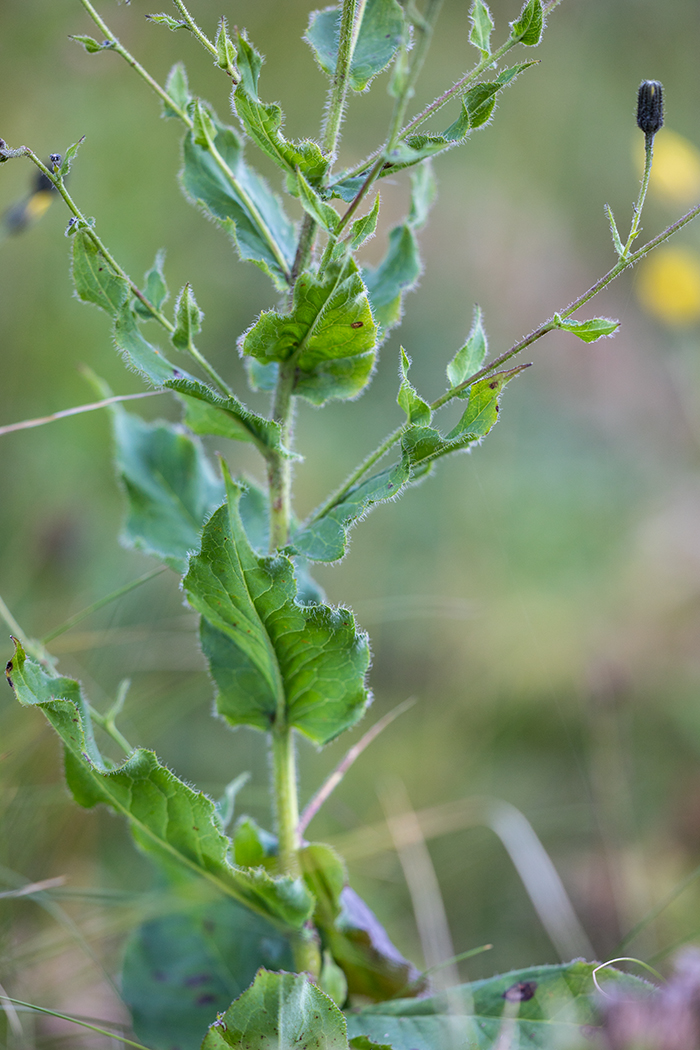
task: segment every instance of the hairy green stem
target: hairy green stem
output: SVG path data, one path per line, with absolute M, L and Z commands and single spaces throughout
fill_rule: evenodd
M 333 76 L 329 92 L 327 112 L 323 130 L 323 146 L 332 163 L 335 155 L 349 87 L 349 74 L 352 57 L 366 0 L 343 0 L 339 34 L 338 53 L 335 72 Z
M 192 16 L 185 5 L 181 0 L 172 0 L 185 21 L 187 27 L 199 41 L 213 56 L 216 60 L 218 65 L 219 54 L 216 46 L 206 35 L 201 29 Z M 229 66 L 225 71 L 230 76 L 234 83 L 238 83 L 239 79 L 234 69 Z
M 632 245 L 640 232 L 641 217 L 648 189 L 653 160 L 653 151 L 654 133 L 645 133 L 645 165 L 638 198 L 633 210 L 633 217 L 629 236 L 622 253 L 621 259 L 627 259 Z
M 683 216 L 635 252 L 621 260 L 585 292 L 558 314 L 563 320 L 568 318 L 610 284 L 623 272 L 634 265 L 661 244 L 700 215 L 700 203 L 691 209 Z M 447 391 L 431 403 L 430 408 L 434 411 L 442 407 L 476 382 L 494 372 L 503 364 L 551 331 L 558 330 L 553 314 L 551 318 L 480 370 Z M 365 474 L 370 468 L 398 442 L 406 428 L 405 424 L 393 431 L 367 456 L 322 506 L 313 512 L 305 525 L 313 523 L 331 510 Z
M 291 513 L 291 459 L 276 450 L 270 450 L 268 457 L 268 475 L 270 510 L 270 553 L 288 544 Z M 291 452 L 292 441 L 293 406 L 292 397 L 295 374 L 295 363 L 293 359 L 279 364 L 278 378 L 273 401 L 271 416 L 281 427 L 281 444 Z

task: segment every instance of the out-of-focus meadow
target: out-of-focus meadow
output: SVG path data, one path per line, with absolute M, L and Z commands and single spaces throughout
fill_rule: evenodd
M 505 392 L 499 425 L 480 449 L 449 462 L 399 503 L 382 506 L 357 528 L 346 561 L 317 573 L 331 600 L 348 602 L 372 636 L 374 704 L 364 726 L 410 695 L 417 703 L 370 747 L 311 826 L 312 836 L 346 848 L 352 878 L 403 950 L 420 960 L 420 944 L 397 853 L 356 832 L 383 819 L 379 797 L 385 777 L 400 777 L 423 822 L 457 953 L 488 942 L 494 949 L 462 965 L 464 979 L 557 957 L 503 846 L 491 829 L 470 824 L 468 808 L 447 820 L 433 807 L 481 795 L 508 801 L 524 813 L 550 852 L 599 958 L 700 864 L 700 224 L 632 274 L 626 274 L 580 316 L 607 314 L 623 321 L 617 337 L 587 347 L 570 336 L 549 336 L 530 351 L 533 367 Z M 372 386 L 357 403 L 298 408 L 298 443 L 306 458 L 295 474 L 297 513 L 308 512 L 400 418 L 395 403 L 399 344 L 413 357 L 413 382 L 431 399 L 443 391 L 444 367 L 469 330 L 473 302 L 482 306 L 493 353 L 498 353 L 587 287 L 615 262 L 603 206 L 608 201 L 624 229 L 637 191 L 643 137 L 634 124 L 635 91 L 642 78 L 660 79 L 666 88 L 667 125 L 657 138 L 658 165 L 643 223 L 646 240 L 700 199 L 700 9 L 694 0 L 563 0 L 536 55 L 540 62 L 503 95 L 493 124 L 436 163 L 440 195 L 421 239 L 425 270 L 419 290 L 407 298 L 404 325 L 386 342 Z M 120 263 L 138 280 L 162 246 L 172 290 L 190 280 L 206 316 L 201 348 L 248 403 L 263 409 L 265 398 L 247 393 L 234 341 L 274 298 L 262 273 L 237 261 L 226 239 L 182 198 L 177 183 L 180 131 L 137 77 L 114 54 L 87 55 L 67 34 L 95 31 L 77 0 L 4 0 L 0 8 L 1 137 L 47 156 L 86 135 L 69 187 Z M 103 811 L 80 811 L 66 796 L 57 741 L 38 713 L 18 709 L 6 687 L 0 703 L 1 891 L 21 882 L 66 875 L 65 885 L 40 900 L 0 900 L 2 982 L 26 999 L 104 1017 L 111 992 L 75 930 L 111 973 L 153 875 L 118 820 Z M 0 594 L 26 632 L 39 638 L 97 599 L 151 568 L 146 557 L 118 546 L 123 504 L 113 476 L 106 411 L 0 437 Z M 210 717 L 212 693 L 174 574 L 167 572 L 56 638 L 51 649 L 103 710 L 126 675 L 132 680 L 121 725 L 126 735 L 215 797 L 240 770 L 252 772 L 239 804 L 269 826 L 264 741 L 250 730 L 232 732 Z M 71 298 L 65 208 L 57 200 L 34 228 L 0 243 L 0 425 L 90 401 L 95 396 L 80 370 L 90 367 L 121 394 L 143 388 L 113 352 L 105 316 Z M 223 12 L 267 55 L 260 94 L 282 104 L 291 136 L 316 134 L 327 84 L 301 39 L 309 0 L 192 0 L 191 9 L 211 32 Z M 227 81 L 192 38 L 145 22 L 151 0 L 102 1 L 99 11 L 159 80 L 183 57 L 195 91 L 228 114 Z M 467 0 L 447 0 L 415 108 L 449 85 L 475 58 L 468 44 Z M 700 883 L 692 882 L 623 953 L 661 959 L 680 941 L 700 938 Z M 360 160 L 385 133 L 390 104 L 384 76 L 350 104 L 342 157 Z M 321 753 L 301 744 L 301 792 L 307 799 L 349 745 L 344 737 Z M 380 258 L 387 229 L 407 205 L 403 178 L 382 188 L 382 226 L 365 257 Z M 0 210 L 22 198 L 34 176 L 28 162 L 13 161 L 0 167 Z M 498 39 L 519 11 L 519 0 L 492 0 Z M 135 403 L 147 418 L 178 415 L 168 397 Z M 237 471 L 259 469 L 243 445 L 222 448 Z M 249 159 L 275 182 L 277 174 L 250 151 Z M 0 657 L 10 655 L 9 631 L 1 630 Z

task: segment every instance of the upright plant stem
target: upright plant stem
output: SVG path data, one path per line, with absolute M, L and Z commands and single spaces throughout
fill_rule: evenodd
M 652 168 L 654 133 L 647 133 L 645 137 L 645 166 L 640 188 L 638 199 L 634 207 L 632 223 L 629 236 L 624 248 L 622 259 L 628 258 L 632 245 L 640 232 L 640 225 L 642 212 L 646 197 Z
M 323 131 L 323 146 L 332 160 L 335 154 L 348 93 L 350 65 L 361 18 L 364 11 L 365 0 L 343 0 L 340 26 L 337 62 L 329 93 L 327 114 Z

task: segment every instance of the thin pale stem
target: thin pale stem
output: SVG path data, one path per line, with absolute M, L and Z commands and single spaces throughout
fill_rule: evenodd
M 645 165 L 638 198 L 633 210 L 633 218 L 629 236 L 624 248 L 621 258 L 625 259 L 629 254 L 633 243 L 640 233 L 640 227 L 641 217 L 648 189 L 653 160 L 653 151 L 654 133 L 646 133 L 645 138 Z
M 121 1033 L 110 1031 L 106 1029 L 54 1010 L 43 1008 L 3 994 L 0 999 L 12 1004 L 37 1012 L 71 1022 L 82 1027 L 93 1031 L 120 1042 L 127 1046 L 133 1047 L 137 1050 L 151 1050 L 142 1044 L 129 1039 Z
M 635 252 L 622 259 L 585 292 L 559 313 L 559 317 L 566 319 L 614 281 L 622 272 L 633 266 L 653 250 L 700 215 L 700 203 L 691 209 L 683 216 Z M 429 405 L 433 411 L 439 409 L 476 382 L 490 374 L 513 357 L 548 333 L 558 328 L 554 316 L 480 370 L 457 385 L 451 388 Z M 406 427 L 405 423 L 388 435 L 375 450 L 368 455 L 349 476 L 343 484 L 308 520 L 307 524 L 311 524 L 323 516 L 338 503 L 378 460 L 382 458 L 400 439 Z
M 135 748 L 126 739 L 117 728 L 112 717 L 102 715 L 89 703 L 88 707 L 91 718 L 94 722 L 102 728 L 105 733 L 110 736 L 127 755 L 131 755 Z
M 160 567 L 146 573 L 99 599 L 64 622 L 46 634 L 41 640 L 42 644 L 47 644 L 76 625 L 88 616 L 152 579 L 166 571 L 166 567 Z
M 160 395 L 167 391 L 161 390 L 155 390 L 125 395 L 115 396 L 96 402 L 87 404 L 64 410 L 45 416 L 22 421 L 0 427 L 0 436 L 22 430 L 38 427 L 54 421 L 103 408 L 115 403 Z

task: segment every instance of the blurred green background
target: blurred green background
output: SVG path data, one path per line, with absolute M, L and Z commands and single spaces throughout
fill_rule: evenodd
M 507 390 L 497 430 L 472 455 L 457 457 L 398 504 L 381 507 L 356 529 L 346 561 L 316 573 L 331 600 L 348 602 L 372 636 L 374 706 L 364 726 L 410 695 L 418 702 L 361 758 L 312 826 L 313 837 L 348 845 L 352 878 L 404 952 L 422 958 L 409 896 L 396 853 L 363 849 L 353 831 L 383 819 L 378 794 L 385 775 L 400 776 L 416 811 L 480 794 L 506 800 L 525 813 L 553 858 L 599 958 L 608 957 L 624 933 L 700 863 L 700 351 L 698 322 L 664 325 L 639 304 L 637 272 L 625 275 L 588 310 L 621 318 L 620 334 L 593 346 L 551 335 L 531 351 L 535 366 Z M 668 128 L 700 146 L 700 8 L 695 0 L 563 0 L 536 55 L 541 62 L 504 93 L 493 124 L 436 163 L 440 194 L 422 241 L 425 275 L 407 302 L 403 327 L 385 344 L 373 385 L 357 403 L 298 409 L 298 444 L 307 459 L 296 471 L 296 512 L 305 515 L 400 418 L 395 402 L 399 344 L 412 356 L 414 384 L 430 399 L 444 390 L 444 367 L 469 330 L 473 302 L 481 304 L 494 355 L 574 298 L 615 262 L 602 206 L 607 200 L 626 229 L 638 182 L 635 96 L 641 78 L 661 79 L 666 89 Z M 180 127 L 163 119 L 146 86 L 114 54 L 87 55 L 67 34 L 95 32 L 78 0 L 3 0 L 0 10 L 1 137 L 45 156 L 86 135 L 69 187 L 118 260 L 138 280 L 162 246 L 172 292 L 189 279 L 207 316 L 200 348 L 252 406 L 263 410 L 266 399 L 247 393 L 235 339 L 275 299 L 263 274 L 238 262 L 222 233 L 202 220 L 177 189 Z M 118 545 L 123 506 L 110 463 L 109 420 L 103 411 L 0 437 L 0 593 L 26 632 L 39 637 L 96 599 L 150 569 L 150 561 Z M 241 770 L 253 773 L 240 805 L 269 826 L 264 741 L 249 730 L 233 733 L 210 717 L 212 693 L 174 574 L 167 573 L 79 624 L 52 645 L 64 673 L 79 676 L 96 707 L 105 707 L 125 674 L 133 679 L 121 728 L 214 797 Z M 78 811 L 63 789 L 59 745 L 39 714 L 17 709 L 7 688 L 0 703 L 1 883 L 67 875 L 66 887 L 50 895 L 114 973 L 136 894 L 151 887 L 151 871 L 118 821 L 103 811 Z M 0 426 L 94 399 L 80 367 L 87 364 L 122 394 L 143 388 L 112 351 L 106 317 L 71 298 L 65 209 L 57 201 L 34 229 L 0 243 Z M 429 843 L 457 952 L 488 942 L 494 949 L 461 966 L 464 979 L 557 958 L 517 874 L 493 831 L 474 826 L 431 837 Z M 120 1016 L 112 992 L 65 924 L 32 901 L 0 900 L 2 978 L 22 997 L 92 1016 Z M 308 0 L 192 0 L 191 10 L 210 33 L 223 12 L 266 54 L 261 97 L 282 102 L 291 137 L 316 134 L 327 86 L 301 37 L 309 12 Z M 228 114 L 227 81 L 190 37 L 145 22 L 151 0 L 102 1 L 99 10 L 158 80 L 182 57 L 195 91 Z M 468 0 L 447 0 L 415 104 L 416 109 L 453 82 L 475 59 L 468 42 Z M 693 882 L 628 949 L 648 959 L 700 934 L 700 885 Z M 349 106 L 342 160 L 356 163 L 383 137 L 390 112 L 385 75 Z M 301 794 L 306 800 L 343 754 L 350 736 L 319 753 L 301 744 Z M 407 207 L 406 182 L 382 187 L 382 225 L 365 258 L 379 260 L 388 228 Z M 34 176 L 27 162 L 0 167 L 0 210 L 21 198 Z M 685 210 L 653 191 L 644 220 L 645 240 Z M 519 0 L 492 0 L 497 39 L 519 12 Z M 177 407 L 163 396 L 135 404 L 143 416 L 177 418 Z M 234 446 L 224 449 L 236 470 L 257 472 L 251 453 Z M 700 248 L 699 225 L 678 238 L 691 253 Z M 249 149 L 249 159 L 278 186 L 277 173 Z M 67 1038 L 61 1025 L 42 1028 L 47 1039 Z M 11 655 L 7 630 L 1 630 L 0 657 Z

